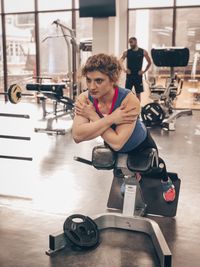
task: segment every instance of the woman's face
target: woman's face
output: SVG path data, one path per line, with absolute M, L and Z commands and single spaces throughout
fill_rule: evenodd
M 114 83 L 110 80 L 109 76 L 98 71 L 91 71 L 93 72 L 88 72 L 86 75 L 86 81 L 89 92 L 89 93 L 92 97 L 97 99 L 102 97 L 110 92 L 114 87 Z

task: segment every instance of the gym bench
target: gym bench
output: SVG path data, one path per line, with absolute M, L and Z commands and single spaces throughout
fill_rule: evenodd
M 172 255 L 158 224 L 153 220 L 142 216 L 150 214 L 172 217 L 176 216 L 180 185 L 180 180 L 175 173 L 168 173 L 174 184 L 176 189 L 176 196 L 175 201 L 169 204 L 165 202 L 162 196 L 162 190 L 160 178 L 155 177 L 159 175 L 158 157 L 156 149 L 147 149 L 142 152 L 133 154 L 119 153 L 113 151 L 108 147 L 101 145 L 93 148 L 92 157 L 91 161 L 78 157 L 73 158 L 77 161 L 91 165 L 98 169 L 105 170 L 114 169 L 114 176 L 107 205 L 108 209 L 121 210 L 123 213 L 106 213 L 91 217 L 97 225 L 99 230 L 110 228 L 122 229 L 144 233 L 148 235 L 151 239 L 160 262 L 161 267 L 172 267 Z M 63 231 L 55 234 L 49 235 L 49 248 L 46 254 L 50 256 L 67 246 L 67 241 Z M 120 190 L 121 185 L 125 180 L 125 192 L 123 197 Z M 142 179 L 138 182 L 136 175 L 134 175 L 138 172 L 142 175 Z

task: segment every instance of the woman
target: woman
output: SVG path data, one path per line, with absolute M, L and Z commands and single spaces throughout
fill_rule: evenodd
M 72 134 L 75 142 L 77 143 L 95 138 L 101 136 L 108 145 L 114 150 L 123 153 L 123 152 L 130 153 L 133 151 L 141 151 L 147 148 L 153 148 L 158 149 L 154 141 L 144 125 L 139 119 L 140 107 L 140 103 L 137 98 L 130 90 L 118 87 L 117 84 L 121 71 L 121 66 L 119 62 L 115 57 L 104 54 L 98 54 L 89 57 L 85 65 L 82 70 L 82 74 L 86 79 L 88 90 L 85 92 L 79 95 L 76 104 L 76 113 L 73 124 Z M 163 196 L 166 202 L 172 202 L 175 198 L 175 188 L 170 178 L 168 177 L 165 164 L 163 160 L 159 159 L 159 167 L 163 170 L 160 172 L 160 176 L 163 192 Z

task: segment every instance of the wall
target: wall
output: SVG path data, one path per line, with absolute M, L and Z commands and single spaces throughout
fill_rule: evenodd
M 120 56 L 126 48 L 127 46 L 127 15 L 128 1 L 126 0 L 124 1 L 116 0 L 116 17 L 102 18 L 94 18 L 93 21 L 93 54 L 99 53 L 102 52 L 110 54 L 113 54 L 117 56 Z

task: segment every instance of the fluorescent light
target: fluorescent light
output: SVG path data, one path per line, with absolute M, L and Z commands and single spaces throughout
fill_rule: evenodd
M 169 30 L 167 31 L 172 31 L 174 29 L 172 27 L 166 26 L 165 25 L 165 29 Z
M 164 32 L 168 32 L 168 30 L 160 28 L 161 29 L 158 28 L 156 29 L 152 29 L 152 31 L 157 32 L 162 32 L 160 31 Z
M 166 36 L 169 36 L 169 33 L 163 32 L 158 32 L 158 34 Z

